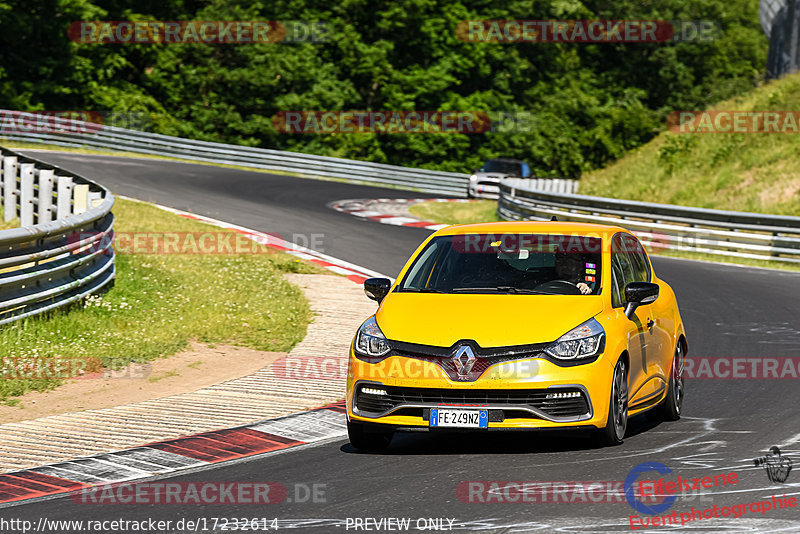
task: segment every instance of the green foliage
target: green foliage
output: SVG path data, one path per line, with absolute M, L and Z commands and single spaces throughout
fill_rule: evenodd
M 691 149 L 697 138 L 695 137 L 684 135 L 664 134 L 664 143 L 658 149 L 658 158 L 664 167 L 667 174 L 671 175 L 680 158 L 686 155 Z
M 271 2 L 236 0 L 144 0 L 0 0 L 0 107 L 29 110 L 93 110 L 152 113 L 156 132 L 208 140 L 463 172 L 479 166 L 487 158 L 501 155 L 529 160 L 537 174 L 544 176 L 577 176 L 605 165 L 657 135 L 669 110 L 704 108 L 707 104 L 742 93 L 762 81 L 767 45 L 758 21 L 757 4 L 749 0 L 663 1 L 619 0 L 505 0 L 497 3 L 484 0 L 325 0 L 278 0 Z M 485 43 L 460 41 L 454 30 L 460 21 L 478 19 L 582 19 L 713 20 L 722 28 L 714 41 L 662 44 Z M 67 39 L 69 24 L 81 20 L 295 20 L 328 22 L 330 39 L 324 43 L 264 44 L 77 44 Z M 513 133 L 392 135 L 386 134 L 280 135 L 272 125 L 272 117 L 281 110 L 406 110 L 531 111 L 536 119 L 527 130 Z

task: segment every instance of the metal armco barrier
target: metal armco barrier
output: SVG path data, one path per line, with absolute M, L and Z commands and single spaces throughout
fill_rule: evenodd
M 469 174 L 452 173 L 297 153 L 194 140 L 52 117 L 51 122 L 58 130 L 37 125 L 36 114 L 1 109 L 0 136 L 6 139 L 42 143 L 61 146 L 86 147 L 168 156 L 183 159 L 289 172 L 304 177 L 330 179 L 381 186 L 390 186 L 424 192 L 466 197 L 469 178 Z
M 707 209 L 578 195 L 549 193 L 537 190 L 522 180 L 509 179 L 501 182 L 497 214 L 505 220 L 549 220 L 555 215 L 558 220 L 616 225 L 624 227 L 636 233 L 650 250 L 667 249 L 758 259 L 800 263 L 800 217 L 794 217 Z
M 534 178 L 536 179 L 522 179 L 525 187 L 535 190 L 540 191 L 557 193 L 574 194 L 578 192 L 579 180 L 554 178 L 550 179 Z
M 76 174 L 0 147 L 0 173 L 2 177 L 3 209 L 5 222 L 19 218 L 22 227 L 0 230 L 0 325 L 5 324 L 69 304 L 99 291 L 113 281 L 115 275 L 114 252 L 112 246 L 114 217 L 111 211 L 115 198 L 106 188 Z

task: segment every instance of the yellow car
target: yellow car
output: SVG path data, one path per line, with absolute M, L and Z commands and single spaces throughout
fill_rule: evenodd
M 346 405 L 350 443 L 361 450 L 380 450 L 388 446 L 395 431 L 491 430 L 581 427 L 594 430 L 605 445 L 622 443 L 629 416 L 644 412 L 669 420 L 679 419 L 684 395 L 683 367 L 688 347 L 674 291 L 654 274 L 649 257 L 634 234 L 620 227 L 562 222 L 503 222 L 445 227 L 432 235 L 414 252 L 394 283 L 381 277 L 365 280 L 365 293 L 380 304 L 376 314 L 363 323 L 352 341 L 348 367 Z

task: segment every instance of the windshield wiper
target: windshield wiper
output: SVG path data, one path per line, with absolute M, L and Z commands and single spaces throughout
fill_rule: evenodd
M 444 291 L 438 289 L 430 288 L 426 288 L 428 287 L 424 288 L 406 288 L 401 291 L 406 292 L 411 292 L 432 293 L 444 293 Z
M 523 288 L 519 288 L 512 286 L 498 286 L 497 289 L 499 291 L 504 291 L 512 293 L 529 294 L 547 294 L 543 292 L 531 289 Z
M 511 286 L 497 286 L 495 287 L 471 287 L 453 288 L 451 292 L 496 292 L 520 294 L 549 294 L 545 292 Z

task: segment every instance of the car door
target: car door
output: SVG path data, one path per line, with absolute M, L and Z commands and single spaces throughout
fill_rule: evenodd
M 648 372 L 648 362 L 654 358 L 652 345 L 652 335 L 647 325 L 652 316 L 651 305 L 638 306 L 630 320 L 624 316 L 625 299 L 624 294 L 624 288 L 631 282 L 638 281 L 636 271 L 631 256 L 626 250 L 633 245 L 623 238 L 628 234 L 616 234 L 612 242 L 612 274 L 618 294 L 612 294 L 612 304 L 618 311 L 621 321 L 628 326 L 627 333 L 627 344 L 630 360 L 629 381 L 629 406 L 634 407 L 637 403 L 644 402 L 655 394 L 658 389 Z
M 669 312 L 671 308 L 668 300 L 665 296 L 644 307 L 647 311 L 646 326 L 649 332 L 647 366 L 646 371 L 648 375 L 656 383 L 663 381 L 663 387 L 666 387 L 667 375 L 673 354 L 672 337 L 671 333 L 674 329 L 673 320 Z M 651 267 L 645 252 L 640 242 L 634 236 L 626 235 L 623 240 L 634 267 L 634 275 L 638 281 L 651 282 L 653 277 Z

